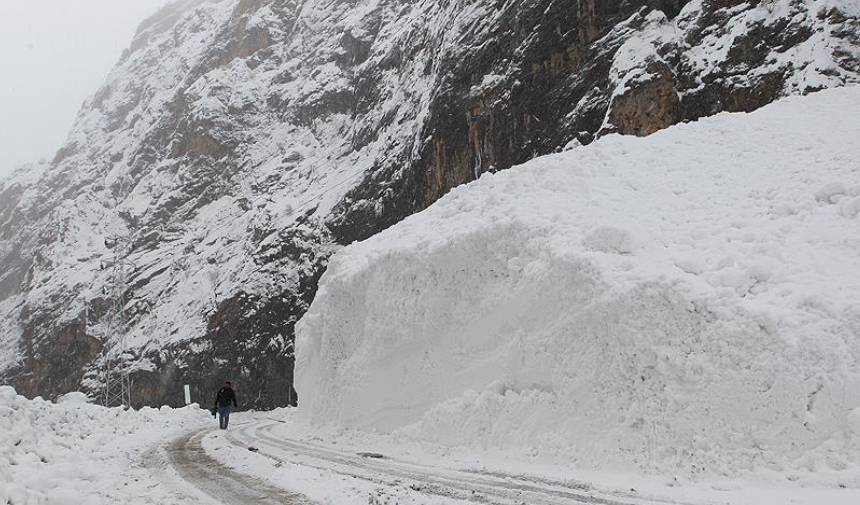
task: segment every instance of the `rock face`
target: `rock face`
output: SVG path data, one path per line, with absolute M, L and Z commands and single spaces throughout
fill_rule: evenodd
M 67 143 L 38 179 L 0 182 L 0 365 L 5 380 L 27 395 L 54 396 L 79 387 L 96 392 L 103 386 L 105 357 L 118 357 L 132 375 L 134 404 L 180 403 L 185 382 L 203 402 L 227 376 L 237 382 L 245 406 L 268 407 L 292 402 L 293 328 L 310 303 L 328 258 L 342 245 L 361 240 L 426 207 L 453 187 L 574 143 L 585 144 L 606 133 L 646 135 L 677 122 L 725 111 L 749 111 L 786 95 L 860 82 L 860 9 L 849 0 L 697 1 L 413 0 L 408 2 L 337 0 L 188 0 L 170 5 L 144 23 L 106 83 L 83 107 Z

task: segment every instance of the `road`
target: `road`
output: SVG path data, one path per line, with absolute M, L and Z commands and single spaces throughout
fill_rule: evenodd
M 249 505 L 253 504 L 270 505 L 311 505 L 311 501 L 300 495 L 279 489 L 263 481 L 236 473 L 207 454 L 202 446 L 202 439 L 213 430 L 206 429 L 185 435 L 175 440 L 165 448 L 169 461 L 182 479 L 221 505 Z
M 230 443 L 245 449 L 253 447 L 257 453 L 287 467 L 292 464 L 366 481 L 382 487 L 407 488 L 420 493 L 492 505 L 668 505 L 668 502 L 641 498 L 634 495 L 614 496 L 593 489 L 583 483 L 565 482 L 520 475 L 449 469 L 389 458 L 378 454 L 357 454 L 296 440 L 287 439 L 275 434 L 278 421 L 259 418 L 230 429 L 226 438 Z M 212 430 L 204 430 L 187 435 L 171 443 L 167 448 L 170 461 L 182 479 L 224 505 L 267 504 L 302 505 L 312 503 L 307 498 L 275 487 L 271 484 L 237 473 L 205 453 L 201 442 Z

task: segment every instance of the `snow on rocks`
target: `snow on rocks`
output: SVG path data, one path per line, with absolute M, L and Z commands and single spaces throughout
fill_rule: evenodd
M 726 114 L 669 129 L 643 139 L 610 135 L 589 146 L 542 158 L 455 190 L 431 208 L 365 242 L 352 245 L 333 258 L 314 303 L 297 329 L 297 384 L 306 421 L 402 435 L 416 440 L 558 458 L 582 468 L 617 469 L 698 476 L 735 474 L 765 469 L 798 479 L 813 472 L 841 486 L 860 487 L 860 439 L 856 431 L 860 394 L 860 254 L 860 222 L 835 201 L 860 183 L 860 123 L 855 114 L 860 88 L 847 88 L 784 100 L 752 114 Z
M 57 404 L 61 404 L 80 405 L 93 402 L 86 394 L 79 392 L 71 392 L 57 398 L 56 401 Z
M 199 426 L 210 417 L 196 407 L 180 409 L 158 409 L 146 408 L 139 411 L 108 409 L 87 403 L 87 397 L 79 392 L 64 395 L 56 404 L 37 398 L 31 401 L 19 395 L 10 387 L 0 385 L 0 503 L 15 505 L 89 505 L 118 503 L 133 498 L 132 503 L 183 503 L 180 497 L 166 490 L 158 490 L 152 481 L 153 477 L 140 467 L 145 463 L 143 453 L 149 445 L 168 440 L 184 429 Z

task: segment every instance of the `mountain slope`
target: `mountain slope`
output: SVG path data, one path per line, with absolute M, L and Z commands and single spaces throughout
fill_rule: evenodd
M 631 2 L 487 0 L 413 1 L 186 0 L 170 5 L 144 24 L 102 89 L 86 102 L 67 141 L 39 182 L 25 189 L 28 198 L 3 203 L 0 296 L 3 377 L 27 395 L 53 395 L 83 386 L 97 392 L 105 380 L 100 363 L 117 355 L 134 373 L 135 403 L 181 403 L 180 383 L 190 383 L 197 398 L 229 375 L 240 382 L 251 406 L 281 405 L 291 399 L 293 326 L 310 304 L 329 256 L 345 244 L 364 239 L 425 208 L 454 187 L 489 173 L 613 132 L 645 135 L 675 123 L 723 111 L 752 110 L 779 97 L 860 81 L 859 15 L 854 2 L 806 0 L 750 2 L 648 0 Z M 119 299 L 126 310 L 121 318 L 113 308 Z

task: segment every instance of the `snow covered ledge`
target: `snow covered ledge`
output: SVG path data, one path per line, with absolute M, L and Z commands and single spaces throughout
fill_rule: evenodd
M 609 136 L 588 147 L 540 159 L 455 190 L 431 208 L 369 240 L 347 248 L 333 259 L 314 303 L 297 328 L 297 384 L 307 420 L 405 435 L 428 441 L 566 458 L 579 466 L 697 474 L 731 474 L 758 467 L 788 473 L 824 470 L 860 486 L 860 141 L 860 88 L 847 88 L 785 100 L 752 114 L 723 114 L 694 124 L 680 125 L 645 138 Z

